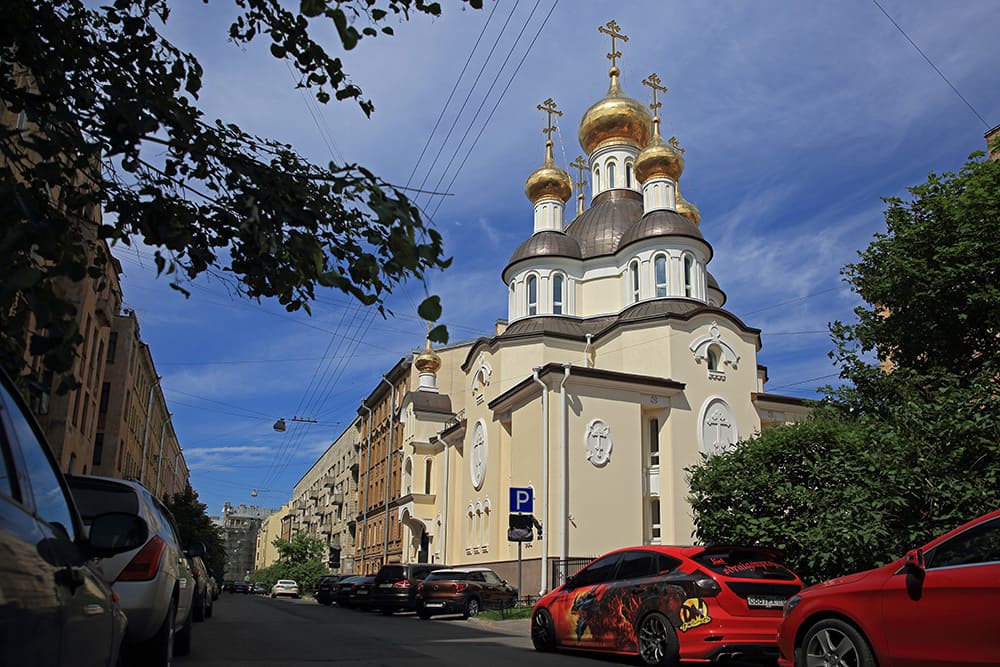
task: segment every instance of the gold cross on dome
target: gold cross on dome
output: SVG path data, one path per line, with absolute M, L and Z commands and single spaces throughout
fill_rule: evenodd
M 552 122 L 552 115 L 563 116 L 562 112 L 557 110 L 556 104 L 552 98 L 549 98 L 541 104 L 537 105 L 537 109 L 548 113 L 547 123 L 547 127 L 541 131 L 547 135 L 547 139 L 551 140 L 551 134 L 555 129 Z
M 653 112 L 655 117 L 659 118 L 659 109 L 662 107 L 662 103 L 658 101 L 657 92 L 667 92 L 668 90 L 665 86 L 661 85 L 661 80 L 656 73 L 652 73 L 646 79 L 642 81 L 642 84 L 647 86 L 652 89 L 653 99 L 653 103 L 649 107 Z
M 570 167 L 576 167 L 579 171 L 579 181 L 575 184 L 581 193 L 583 193 L 584 186 L 586 185 L 586 181 L 584 178 L 584 173 L 585 171 L 589 172 L 589 166 L 585 161 L 584 156 L 580 155 L 574 161 L 570 163 Z
M 671 146 L 680 151 L 682 154 L 686 152 L 686 149 L 680 147 L 679 142 L 675 135 L 671 137 L 668 142 Z
M 628 37 L 620 32 L 620 28 L 615 20 L 611 20 L 604 26 L 599 26 L 599 32 L 609 35 L 612 40 L 612 48 L 611 53 L 607 54 L 607 58 L 612 61 L 612 69 L 617 67 L 616 63 L 618 58 L 622 57 L 621 52 L 617 51 L 616 39 L 620 39 L 624 42 L 628 42 Z

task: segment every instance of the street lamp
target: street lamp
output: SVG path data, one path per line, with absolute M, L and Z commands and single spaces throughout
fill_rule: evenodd
M 286 418 L 279 418 L 273 425 L 273 429 L 278 432 L 284 432 L 287 430 Z M 287 421 L 305 423 L 317 424 L 318 420 L 315 418 L 301 417 L 295 416 L 287 420 Z

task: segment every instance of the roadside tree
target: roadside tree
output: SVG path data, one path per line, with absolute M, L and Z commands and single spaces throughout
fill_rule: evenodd
M 206 548 L 204 559 L 207 566 L 220 580 L 225 569 L 226 555 L 224 541 L 217 528 L 212 522 L 207 512 L 207 505 L 199 501 L 197 492 L 188 484 L 184 490 L 164 498 L 165 504 L 173 515 L 178 526 L 182 543 L 186 545 L 196 542 L 202 542 Z

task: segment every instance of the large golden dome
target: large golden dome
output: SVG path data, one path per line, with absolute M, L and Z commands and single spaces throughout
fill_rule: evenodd
M 654 118 L 653 140 L 637 156 L 634 166 L 636 177 L 641 184 L 654 177 L 666 177 L 675 181 L 679 179 L 684 167 L 684 160 L 682 152 L 677 148 L 664 142 L 659 131 L 659 118 Z
M 543 165 L 528 177 L 525 187 L 525 192 L 530 201 L 534 204 L 544 198 L 554 197 L 565 203 L 572 195 L 572 182 L 568 173 L 555 165 L 552 151 L 553 145 L 551 140 L 546 142 L 546 153 Z
M 592 155 L 595 150 L 605 144 L 614 143 L 630 144 L 640 149 L 648 144 L 650 135 L 651 117 L 645 106 L 623 94 L 618 79 L 619 71 L 616 66 L 610 69 L 611 82 L 607 96 L 590 107 L 584 115 L 579 126 L 579 141 L 587 155 Z
M 430 340 L 428 338 L 425 349 L 422 353 L 418 355 L 414 361 L 414 365 L 420 373 L 435 373 L 440 369 L 442 364 L 441 359 L 432 349 Z

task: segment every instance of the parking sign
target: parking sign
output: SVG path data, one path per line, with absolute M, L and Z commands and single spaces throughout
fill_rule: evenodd
M 533 489 L 530 487 L 510 487 L 510 512 L 515 513 L 533 513 Z

